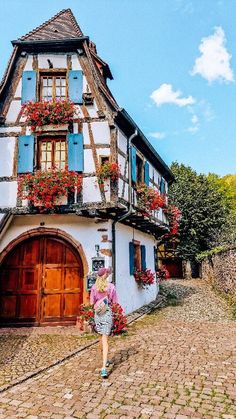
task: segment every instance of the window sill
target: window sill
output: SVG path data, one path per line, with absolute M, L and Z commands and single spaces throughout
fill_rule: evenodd
M 35 132 L 49 132 L 62 131 L 68 131 L 68 128 L 69 124 L 51 124 L 49 125 L 44 125 L 36 128 Z

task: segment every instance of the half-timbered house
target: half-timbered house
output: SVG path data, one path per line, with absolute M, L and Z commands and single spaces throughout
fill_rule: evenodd
M 107 79 L 112 79 L 112 74 L 108 64 L 99 57 L 95 45 L 88 36 L 84 36 L 70 9 L 66 9 L 21 38 L 12 41 L 13 51 L 0 86 L 0 286 L 0 324 L 70 324 L 75 321 L 79 305 L 88 301 L 88 291 L 94 277 L 93 273 L 100 266 L 112 267 L 120 302 L 127 314 L 156 298 L 158 290 L 157 283 L 145 289 L 138 287 L 133 275 L 135 269 L 148 268 L 155 272 L 155 251 L 156 239 L 168 231 L 168 221 L 162 208 L 147 215 L 140 211 L 137 196 L 137 185 L 144 183 L 167 195 L 168 185 L 173 179 L 172 173 L 136 124 L 124 109 L 119 107 L 108 86 Z M 40 207 L 18 195 L 18 177 L 26 174 L 50 170 L 52 166 L 82 174 L 82 189 L 78 192 L 68 193 L 58 202 L 54 211 L 41 211 Z M 28 123 L 22 110 L 25 103 L 67 99 L 75 104 L 76 111 L 70 124 L 48 124 L 34 129 Z M 108 162 L 120 164 L 119 180 L 106 179 L 102 184 L 98 178 L 99 169 Z

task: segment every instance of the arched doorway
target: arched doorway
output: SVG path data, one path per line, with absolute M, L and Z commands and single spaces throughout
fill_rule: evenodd
M 48 324 L 65 324 L 74 322 L 83 299 L 83 279 L 84 275 L 81 257 L 73 246 L 65 240 L 58 236 L 44 235 L 32 237 L 17 244 L 7 255 L 3 261 L 0 272 L 0 324 L 7 324 L 41 325 Z

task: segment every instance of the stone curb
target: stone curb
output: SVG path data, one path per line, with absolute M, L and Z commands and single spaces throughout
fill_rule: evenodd
M 78 350 L 70 352 L 69 354 L 58 360 L 49 364 L 46 367 L 40 368 L 31 373 L 31 372 L 27 373 L 22 377 L 14 381 L 9 384 L 4 385 L 0 387 L 0 394 L 1 394 L 8 390 L 33 378 L 55 366 L 59 365 L 70 359 L 80 353 L 93 346 L 99 342 L 99 339 L 97 339 L 81 347 Z M 157 299 L 135 311 L 127 316 L 128 321 L 127 323 L 128 325 L 143 317 L 158 308 L 163 304 L 164 300 L 163 296 L 157 295 Z

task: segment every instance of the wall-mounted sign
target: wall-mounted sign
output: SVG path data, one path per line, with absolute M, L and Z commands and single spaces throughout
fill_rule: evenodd
M 101 257 L 93 257 L 92 260 L 92 271 L 95 272 L 96 272 L 101 268 L 105 267 L 105 258 Z
M 92 272 L 93 273 L 89 273 L 86 278 L 86 285 L 87 291 L 91 291 L 92 286 L 95 284 L 97 276 L 96 273 Z

